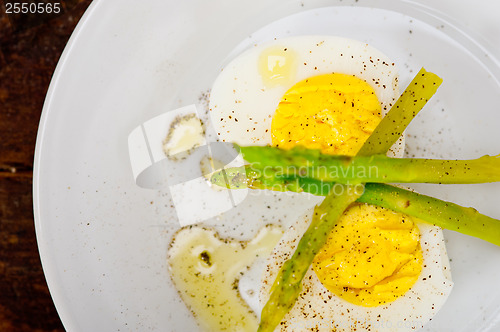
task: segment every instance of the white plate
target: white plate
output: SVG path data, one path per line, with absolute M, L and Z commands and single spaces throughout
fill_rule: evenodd
M 432 1 L 302 1 L 162 1 L 103 0 L 94 1 L 75 31 L 59 63 L 49 90 L 41 119 L 35 157 L 34 200 L 36 230 L 42 262 L 52 296 L 65 327 L 70 331 L 122 331 L 126 330 L 195 331 L 196 325 L 171 284 L 166 265 L 166 252 L 172 234 L 178 227 L 167 189 L 158 191 L 142 189 L 135 185 L 128 160 L 127 135 L 139 124 L 170 109 L 197 102 L 202 92 L 207 91 L 221 67 L 231 57 L 251 44 L 278 37 L 302 34 L 332 34 L 366 41 L 390 56 L 399 67 L 403 87 L 421 65 L 439 74 L 445 82 L 432 102 L 411 125 L 408 147 L 411 156 L 466 158 L 499 153 L 498 107 L 500 98 L 498 50 L 490 44 L 500 42 L 495 14 L 500 8 L 495 0 L 483 1 L 486 7 L 480 8 L 466 1 L 442 1 L 434 5 L 454 16 L 456 21 L 425 6 Z M 446 231 L 455 287 L 447 303 L 426 331 L 496 331 L 499 327 L 500 291 L 496 283 L 500 278 L 500 250 L 492 244 Z M 500 219 L 499 184 L 466 186 L 416 186 L 420 191 L 477 208 L 484 213 Z M 259 197 L 250 195 L 248 202 L 223 216 L 226 221 L 239 212 L 245 211 L 243 221 L 220 229 L 228 235 L 249 237 L 258 227 L 276 218 L 292 220 L 294 213 L 285 210 L 283 204 L 260 214 Z M 465 32 L 458 19 L 489 38 L 489 43 L 477 33 Z M 248 213 L 251 203 L 257 213 Z

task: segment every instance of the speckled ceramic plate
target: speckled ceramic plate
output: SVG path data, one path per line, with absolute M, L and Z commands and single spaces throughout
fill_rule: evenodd
M 500 10 L 495 0 L 482 1 L 484 7 L 465 1 L 399 1 L 391 0 L 230 1 L 96 0 L 78 25 L 60 61 L 49 89 L 40 124 L 35 157 L 34 202 L 36 230 L 42 261 L 51 293 L 65 327 L 70 331 L 196 331 L 196 323 L 181 302 L 170 280 L 166 262 L 167 249 L 173 233 L 179 228 L 168 190 L 147 190 L 136 186 L 130 169 L 127 148 L 127 136 L 132 129 L 147 120 L 170 109 L 198 102 L 209 89 L 222 65 L 250 45 L 280 37 L 305 34 L 331 34 L 365 41 L 387 54 L 399 67 L 402 86 L 422 66 L 441 75 L 445 82 L 434 99 L 409 128 L 408 153 L 413 156 L 466 158 L 499 153 L 500 70 L 497 51 L 491 44 L 497 43 L 500 27 L 495 16 Z M 500 277 L 500 249 L 486 242 L 445 231 L 455 287 L 447 303 L 425 331 L 495 331 L 499 329 L 500 291 L 496 284 Z M 243 204 L 208 223 L 225 235 L 250 239 L 259 226 L 274 221 L 290 222 L 303 207 L 300 203 L 291 212 L 289 200 L 273 203 L 270 209 L 264 207 L 262 198 L 252 193 Z M 466 205 L 474 206 L 484 213 L 500 219 L 499 184 L 466 186 L 417 186 L 417 190 Z

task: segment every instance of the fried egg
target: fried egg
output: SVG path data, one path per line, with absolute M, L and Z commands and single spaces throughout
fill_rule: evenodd
M 269 145 L 280 140 L 284 148 L 290 147 L 288 140 L 299 141 L 313 132 L 320 136 L 330 132 L 330 142 L 325 143 L 339 146 L 324 152 L 352 154 L 363 144 L 359 136 L 367 137 L 399 96 L 397 67 L 389 58 L 374 48 L 364 43 L 349 39 L 331 36 L 299 36 L 281 39 L 255 46 L 240 55 L 223 68 L 212 86 L 209 105 L 212 124 L 220 140 L 245 145 Z M 287 107 L 287 100 L 282 100 L 286 92 L 291 103 L 296 90 L 300 91 L 309 90 L 310 94 L 304 93 L 302 107 L 304 117 L 295 115 L 291 119 Z M 401 139 L 391 150 L 391 156 L 401 156 L 404 144 Z M 321 107 L 326 102 L 341 108 L 343 112 L 330 113 Z M 358 140 L 358 144 L 350 148 L 349 140 Z M 345 128 L 342 133 L 333 134 L 339 126 Z M 300 131 L 301 124 L 308 127 L 310 131 Z M 357 129 L 350 125 L 352 119 L 357 121 Z M 372 95 L 377 97 L 378 103 L 374 105 Z M 310 137 L 308 142 L 317 141 L 317 137 Z M 321 148 L 319 143 L 310 147 Z M 309 123 L 304 122 L 304 118 L 310 118 Z M 322 90 L 322 94 L 317 93 L 318 88 Z M 295 90 L 289 90 L 296 85 Z M 272 129 L 272 123 L 277 128 Z M 273 119 L 276 114 L 279 118 Z M 350 127 L 350 131 L 344 131 Z
M 376 306 L 369 307 L 349 302 L 330 291 L 324 286 L 311 265 L 303 280 L 301 294 L 293 307 L 284 318 L 275 331 L 408 331 L 413 331 L 419 329 L 435 315 L 445 302 L 453 287 L 448 258 L 441 229 L 423 222 L 416 220 L 415 224 L 418 228 L 420 235 L 420 243 L 422 251 L 422 269 L 412 287 L 406 292 L 391 302 Z M 260 294 L 261 304 L 264 305 L 269 296 L 269 291 L 281 266 L 293 253 L 298 242 L 310 223 L 313 211 L 308 211 L 304 216 L 300 217 L 297 221 L 284 235 L 269 257 Z
M 236 58 L 224 68 L 213 85 L 209 104 L 212 123 L 220 140 L 245 145 L 271 145 L 286 149 L 299 145 L 320 150 L 328 154 L 355 155 L 399 96 L 397 67 L 388 57 L 367 44 L 343 38 L 328 36 L 301 36 L 277 40 L 253 47 Z M 346 211 L 307 273 L 299 299 L 277 329 L 281 331 L 323 330 L 347 331 L 363 329 L 374 331 L 396 331 L 413 330 L 424 325 L 443 305 L 452 287 L 449 265 L 441 229 L 392 211 L 365 204 L 355 204 Z M 269 290 L 280 267 L 293 252 L 297 243 L 311 220 L 310 212 L 298 220 L 285 234 L 269 258 L 260 293 L 261 306 L 267 301 Z M 405 139 L 401 138 L 390 150 L 389 156 L 402 157 Z

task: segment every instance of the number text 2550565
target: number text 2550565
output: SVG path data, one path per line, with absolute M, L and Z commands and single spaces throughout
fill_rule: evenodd
M 61 12 L 61 4 L 56 2 L 57 3 L 40 3 L 18 2 L 14 2 L 12 3 L 5 3 L 5 9 L 7 14 L 45 14 L 43 13 L 50 14 L 52 13 L 57 14 Z

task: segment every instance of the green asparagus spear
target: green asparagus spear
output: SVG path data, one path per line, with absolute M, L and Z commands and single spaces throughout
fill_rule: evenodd
M 285 192 L 287 191 L 301 193 L 306 192 L 321 196 L 326 196 L 334 182 L 325 182 L 307 177 L 287 176 L 274 176 L 271 171 L 269 176 L 263 176 L 264 172 L 254 169 L 249 165 L 246 166 L 236 167 L 230 168 L 224 171 L 219 171 L 213 174 L 210 180 L 212 184 L 229 189 L 240 189 L 244 188 L 255 189 L 262 189 Z M 323 186 L 326 190 L 318 190 L 317 187 Z
M 308 248 L 298 246 L 292 258 L 288 260 L 280 270 L 269 299 L 263 310 L 261 320 L 258 331 L 273 331 L 283 317 L 293 305 L 300 292 L 303 275 L 293 269 L 294 264 L 305 268 L 304 272 L 308 269 L 314 257 L 307 254 Z M 391 115 L 392 123 L 377 126 L 369 139 L 370 143 L 364 145 L 359 154 L 364 155 L 377 154 L 380 149 L 385 153 L 399 137 L 402 132 L 426 101 L 421 103 L 416 100 L 408 102 L 401 102 L 400 106 L 397 100 L 397 107 L 393 107 L 386 117 Z M 323 213 L 313 215 L 312 225 L 317 225 L 307 229 L 300 242 L 305 241 L 311 242 L 325 238 L 340 216 L 349 204 L 339 206 L 343 207 L 338 214 L 328 214 L 329 210 L 336 209 L 336 205 L 330 205 L 330 200 L 347 203 L 353 197 L 346 193 L 336 195 L 336 190 L 331 190 L 323 202 L 315 209 Z M 423 96 L 427 96 L 425 91 L 434 90 L 427 99 L 436 91 L 433 87 L 422 83 Z M 404 92 L 400 99 L 417 98 L 413 94 Z M 287 274 L 295 278 L 288 278 L 294 282 L 286 283 L 280 282 Z M 419 79 L 426 78 L 424 69 L 424 75 L 416 78 L 416 85 L 419 85 Z M 405 114 L 410 120 L 403 119 L 401 113 Z M 320 223 L 331 227 L 319 228 Z M 392 129 L 396 127 L 401 133 Z
M 279 177 L 292 175 L 301 176 L 326 181 L 333 181 L 345 184 L 354 184 L 363 182 L 384 183 L 438 183 L 443 184 L 458 183 L 462 184 L 496 182 L 500 180 L 500 156 L 484 156 L 480 158 L 471 160 L 446 160 L 430 159 L 390 158 L 384 155 L 362 156 L 351 157 L 326 155 L 317 150 L 313 150 L 302 148 L 295 148 L 288 151 L 273 147 L 249 146 L 251 147 L 241 147 L 242 156 L 251 164 L 252 177 Z M 221 174 L 215 175 L 214 181 L 220 183 Z M 240 176 L 245 176 L 243 172 Z
M 476 209 L 463 207 L 454 203 L 443 201 L 438 199 L 399 188 L 390 185 L 372 184 L 366 184 L 366 188 L 365 192 L 357 201 L 372 204 L 380 206 L 418 218 L 440 227 L 483 239 L 496 245 L 500 245 L 500 221 L 479 213 Z
M 261 315 L 261 321 L 258 331 L 263 332 L 268 331 L 272 332 L 286 314 L 293 306 L 300 293 L 301 286 L 301 282 L 311 263 L 317 253 L 324 244 L 331 229 L 336 225 L 337 221 L 347 207 L 357 199 L 359 198 L 363 188 L 345 185 L 337 185 L 341 187 L 338 194 L 332 191 L 319 206 L 315 207 L 312 222 L 300 240 L 292 257 L 284 263 L 271 289 L 271 295 L 264 308 Z
M 395 211 L 400 212 L 446 229 L 455 231 L 487 241 L 500 246 L 500 221 L 482 214 L 472 208 L 463 207 L 454 203 L 442 200 L 385 184 L 366 183 L 364 193 L 357 201 L 383 207 Z M 279 178 L 275 177 L 266 179 L 260 178 L 248 182 L 248 187 L 255 189 L 267 189 L 279 191 L 306 192 L 314 195 L 325 196 L 335 186 L 335 182 L 329 182 L 303 177 L 290 176 Z
M 378 125 L 372 134 L 363 145 L 357 155 L 362 156 L 381 154 L 386 154 L 390 147 L 396 142 L 413 119 L 435 93 L 442 82 L 441 78 L 433 73 L 429 72 L 422 68 L 417 74 L 399 98 L 391 108 Z

